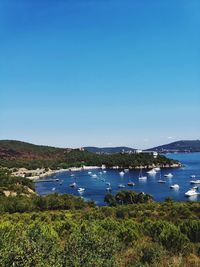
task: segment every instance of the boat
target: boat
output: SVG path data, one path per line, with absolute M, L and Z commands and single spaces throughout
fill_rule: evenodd
M 181 187 L 177 184 L 174 184 L 169 187 L 172 189 L 179 189 Z
M 160 167 L 156 167 L 153 169 L 157 172 L 159 172 L 161 170 Z
M 140 171 L 138 179 L 141 180 L 147 180 L 147 176 L 143 176 L 142 173 L 142 169 L 140 169 Z
M 156 174 L 156 170 L 154 169 L 153 169 L 146 172 L 150 175 L 155 175 Z
M 164 177 L 168 177 L 169 178 L 173 177 L 173 174 L 171 173 L 167 173 L 169 174 L 165 174 Z
M 134 186 L 136 184 L 133 182 L 128 182 L 127 185 L 130 186 Z
M 193 180 L 189 182 L 192 184 L 200 184 L 200 180 Z
M 104 175 L 107 171 L 105 170 L 103 171 Z
M 111 190 L 112 192 L 112 188 L 110 186 L 105 189 L 110 192 Z
M 121 184 L 119 184 L 118 187 L 121 188 L 125 188 L 125 185 Z
M 124 169 L 125 174 L 126 173 L 129 172 L 129 169 Z
M 74 181 L 73 183 L 68 186 L 72 187 L 76 187 L 77 185 Z
M 76 175 L 72 174 L 69 176 L 73 177 Z
M 196 178 L 196 175 L 191 175 L 190 178 Z
M 98 176 L 96 174 L 92 174 L 92 177 L 95 178 Z
M 80 188 L 82 187 L 78 188 L 78 192 L 81 193 L 83 193 L 85 190 L 85 188 Z
M 187 197 L 198 195 L 199 194 L 195 188 L 193 188 L 189 190 L 185 193 L 185 196 L 189 196 Z
M 194 186 L 191 188 L 195 189 L 198 189 L 198 186 Z
M 166 181 L 164 180 L 158 180 L 158 183 L 166 183 Z
M 55 191 L 57 189 L 54 187 L 53 186 L 52 191 Z
M 90 171 L 88 171 L 88 174 L 91 175 L 93 173 Z
M 118 174 L 120 174 L 120 176 L 124 176 L 125 173 L 122 171 Z

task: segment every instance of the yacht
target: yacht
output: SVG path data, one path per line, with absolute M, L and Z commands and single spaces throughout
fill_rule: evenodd
M 130 181 L 126 184 L 129 186 L 134 186 L 135 184 L 135 183 Z
M 173 174 L 171 173 L 167 173 L 169 174 L 165 174 L 164 177 L 168 177 L 169 178 L 173 177 Z
M 169 187 L 172 189 L 179 189 L 180 188 L 178 184 L 174 184 Z
M 118 174 L 120 174 L 120 176 L 124 176 L 125 173 L 122 171 Z
M 200 180 L 193 180 L 189 182 L 192 184 L 200 184 Z
M 96 174 L 92 174 L 92 177 L 95 178 L 98 176 Z
M 137 178 L 140 180 L 144 180 L 142 181 L 147 180 L 147 176 L 143 176 L 142 173 L 142 169 L 140 169 L 139 177 Z
M 74 181 L 73 183 L 68 186 L 72 187 L 76 187 L 77 185 Z
M 151 175 L 155 175 L 156 174 L 156 170 L 154 169 L 150 170 L 146 172 Z
M 189 190 L 185 193 L 185 196 L 189 196 L 187 197 L 198 195 L 199 194 L 196 189 L 193 188 Z
M 166 181 L 164 180 L 158 180 L 158 183 L 166 183 Z
M 191 175 L 190 178 L 196 178 L 196 175 Z
M 81 193 L 83 193 L 85 190 L 85 188 L 80 188 L 82 187 L 78 188 L 78 192 Z
M 161 171 L 160 170 L 160 167 L 156 167 L 153 169 L 157 172 Z
M 111 186 L 107 187 L 106 190 L 110 192 L 111 190 L 112 192 L 112 190 Z
M 93 173 L 90 171 L 88 171 L 88 174 L 91 175 Z
M 119 184 L 118 187 L 121 188 L 125 188 L 125 185 L 121 184 Z

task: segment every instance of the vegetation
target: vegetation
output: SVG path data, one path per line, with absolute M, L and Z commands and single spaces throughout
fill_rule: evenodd
M 97 207 L 86 205 L 81 206 L 77 209 L 70 208 L 68 211 L 61 210 L 41 211 L 25 213 L 2 213 L 0 219 L 0 266 L 56 266 L 67 266 L 108 267 L 117 266 L 121 267 L 142 266 L 162 267 L 167 266 L 172 266 L 176 267 L 181 266 L 200 266 L 199 249 L 200 237 L 199 233 L 200 225 L 200 203 L 195 202 L 191 203 L 182 203 L 168 202 L 160 203 L 151 202 L 147 203 L 130 205 L 118 205 L 115 207 Z M 71 203 L 78 200 L 74 198 Z M 17 198 L 13 197 L 17 203 Z
M 183 140 L 181 141 L 177 141 L 169 144 L 163 145 L 149 149 L 150 150 L 152 150 L 160 152 L 179 152 L 200 152 L 200 140 Z
M 19 168 L 23 167 L 28 169 L 47 168 L 55 169 L 60 168 L 79 167 L 85 165 L 96 166 L 100 166 L 104 164 L 108 167 L 119 166 L 123 168 L 126 168 L 130 166 L 134 168 L 140 166 L 149 166 L 153 164 L 163 166 L 170 165 L 174 163 L 178 163 L 177 161 L 169 159 L 163 156 L 159 156 L 156 158 L 149 154 L 123 154 L 119 153 L 115 154 L 101 154 L 101 155 L 93 153 L 86 151 L 82 151 L 78 149 L 72 149 L 74 150 L 40 146 L 38 146 L 21 142 L 13 141 L 0 141 L 0 157 L 1 155 L 0 165 L 9 168 Z

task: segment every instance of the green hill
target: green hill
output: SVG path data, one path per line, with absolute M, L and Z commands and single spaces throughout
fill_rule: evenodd
M 183 141 L 178 141 L 164 145 L 163 145 L 149 149 L 147 150 L 151 150 L 159 152 L 200 152 L 200 140 L 181 140 Z

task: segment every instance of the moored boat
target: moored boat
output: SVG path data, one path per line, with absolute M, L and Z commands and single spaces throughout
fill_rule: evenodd
M 192 184 L 200 184 L 200 180 L 193 180 L 189 182 Z
M 172 189 L 179 189 L 181 187 L 177 184 L 174 184 L 169 187 Z
M 187 197 L 198 195 L 199 194 L 195 188 L 193 188 L 189 190 L 185 193 L 185 196 L 189 196 Z
M 173 177 L 173 174 L 171 173 L 167 173 L 169 174 L 165 174 L 164 177 L 168 177 L 169 178 Z
M 164 180 L 158 180 L 158 183 L 166 183 L 166 181 Z

